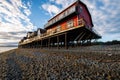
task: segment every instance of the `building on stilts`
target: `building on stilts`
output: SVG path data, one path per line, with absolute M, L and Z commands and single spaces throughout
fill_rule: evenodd
M 53 17 L 44 25 L 44 29 L 39 28 L 37 31 L 32 32 L 28 32 L 26 37 L 25 37 L 19 42 L 19 46 L 17 47 L 24 48 L 67 48 L 82 45 L 85 43 L 89 43 L 88 44 L 94 39 L 98 39 L 102 37 L 98 35 L 98 34 L 94 32 L 93 27 L 94 27 L 93 24 L 90 12 L 89 12 L 87 7 L 84 3 L 79 0 L 78 0 L 72 4 Z

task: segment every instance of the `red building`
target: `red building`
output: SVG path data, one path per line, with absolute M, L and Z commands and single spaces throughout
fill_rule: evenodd
M 46 23 L 48 24 L 45 24 L 44 29 L 44 33 L 43 33 L 40 35 L 34 36 L 34 38 L 28 39 L 25 43 L 24 41 L 19 43 L 19 46 L 24 47 L 29 47 L 27 46 L 36 47 L 56 47 L 57 45 L 58 49 L 60 47 L 66 47 L 66 48 L 72 45 L 80 44 L 81 45 L 85 43 L 83 42 L 89 42 L 93 39 L 97 39 L 101 38 L 100 36 L 95 33 L 92 29 L 93 28 L 93 24 L 92 19 L 87 7 L 84 3 L 79 0 L 75 2 L 68 7 L 52 18 Z

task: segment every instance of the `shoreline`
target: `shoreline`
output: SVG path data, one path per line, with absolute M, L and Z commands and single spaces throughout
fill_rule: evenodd
M 107 54 L 102 53 L 92 52 L 76 52 L 66 51 L 58 49 L 57 51 L 57 49 L 53 51 L 49 49 L 22 49 L 18 48 L 18 49 L 11 50 L 2 54 L 0 54 L 0 65 L 1 63 L 0 70 L 0 79 L 4 80 L 7 79 L 23 79 L 27 80 L 30 79 L 53 80 L 64 80 L 62 79 L 68 80 L 66 79 L 75 80 L 114 80 L 119 80 L 120 78 L 120 54 L 111 54 L 105 53 Z
M 19 47 L 0 47 L 0 54 L 4 52 L 8 52 L 10 50 L 17 49 Z

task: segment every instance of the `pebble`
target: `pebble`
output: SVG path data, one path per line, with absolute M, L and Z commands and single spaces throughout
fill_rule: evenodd
M 4 58 L 4 56 L 0 55 L 1 60 L 0 61 L 0 80 L 9 79 L 16 79 L 15 75 L 21 75 L 21 77 L 17 77 L 18 79 L 22 79 L 29 80 L 27 79 L 38 80 L 76 80 L 113 80 L 111 79 L 119 80 L 120 72 L 120 63 L 114 63 L 114 65 L 113 66 L 113 62 L 104 62 L 107 60 L 112 60 L 116 59 L 116 61 L 120 59 L 120 55 L 111 57 L 103 55 L 92 54 L 80 53 L 82 54 L 75 53 L 76 54 L 70 53 L 50 53 L 52 52 L 40 53 L 39 51 L 34 53 L 33 55 L 34 49 L 33 51 L 29 50 L 30 51 L 24 50 L 19 50 L 19 52 L 15 51 L 15 53 L 10 53 L 7 58 Z M 9 59 L 14 61 L 11 61 L 11 64 L 8 64 L 7 61 Z M 101 57 L 106 57 L 101 61 L 99 61 Z M 14 67 L 17 65 L 19 67 Z M 82 58 L 81 56 L 82 55 Z M 90 55 L 92 56 L 89 56 Z M 115 58 L 116 57 L 118 58 Z M 13 73 L 15 74 L 12 74 Z

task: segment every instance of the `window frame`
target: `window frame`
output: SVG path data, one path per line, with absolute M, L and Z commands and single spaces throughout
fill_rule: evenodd
M 74 27 L 74 20 L 72 19 L 68 21 L 67 22 L 67 28 L 71 28 Z

